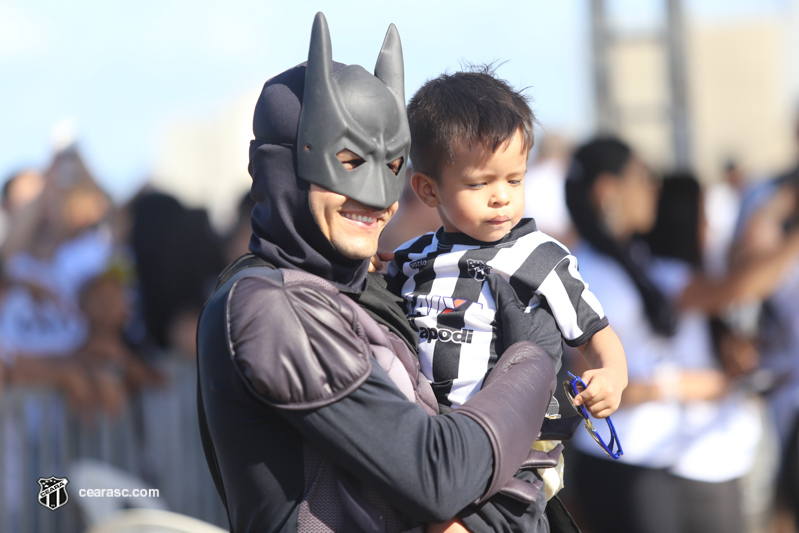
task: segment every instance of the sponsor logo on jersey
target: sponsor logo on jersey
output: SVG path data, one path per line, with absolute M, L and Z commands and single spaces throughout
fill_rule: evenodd
M 428 344 L 434 340 L 441 342 L 464 343 L 471 343 L 474 330 L 469 329 L 453 330 L 441 327 L 431 328 L 421 326 L 419 329 L 419 336 L 420 342 L 425 340 Z
M 492 268 L 483 261 L 479 260 L 467 259 L 467 269 L 468 275 L 479 281 L 485 281 L 490 273 Z
M 410 317 L 443 314 L 451 313 L 457 310 L 462 312 L 471 306 L 476 306 L 482 309 L 482 304 L 477 302 L 472 302 L 462 299 L 436 295 L 414 295 L 409 293 L 405 297 L 409 308 L 408 313 Z
M 413 269 L 420 269 L 426 266 L 428 260 L 424 259 L 419 259 L 409 263 L 409 267 Z

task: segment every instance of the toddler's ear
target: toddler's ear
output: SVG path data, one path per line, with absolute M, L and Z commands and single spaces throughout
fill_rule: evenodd
M 438 193 L 436 183 L 434 179 L 428 175 L 420 172 L 415 172 L 411 178 L 411 185 L 417 196 L 423 203 L 429 207 L 434 208 L 439 205 Z

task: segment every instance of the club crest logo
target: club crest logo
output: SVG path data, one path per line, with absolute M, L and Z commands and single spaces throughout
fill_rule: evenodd
M 48 478 L 39 478 L 38 482 L 40 486 L 40 490 L 38 496 L 39 503 L 50 510 L 54 510 L 62 506 L 68 502 L 69 498 L 66 490 L 66 486 L 69 482 L 67 478 L 62 478 L 50 477 Z
M 492 268 L 484 262 L 479 260 L 467 259 L 468 275 L 472 277 L 478 281 L 485 281 L 490 273 Z

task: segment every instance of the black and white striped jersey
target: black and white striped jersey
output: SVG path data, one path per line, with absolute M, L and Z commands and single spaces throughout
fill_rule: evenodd
M 581 345 L 608 323 L 601 306 L 579 274 L 576 260 L 563 245 L 537 229 L 533 219 L 524 219 L 498 242 L 484 243 L 462 234 L 439 231 L 420 236 L 398 248 L 388 270 L 392 287 L 405 299 L 406 313 L 419 334 L 419 357 L 422 371 L 431 382 L 440 403 L 457 407 L 479 390 L 485 377 L 497 361 L 495 304 L 486 280 L 489 273 L 498 273 L 508 280 L 522 301 L 530 307 L 548 306 L 566 343 L 571 346 Z

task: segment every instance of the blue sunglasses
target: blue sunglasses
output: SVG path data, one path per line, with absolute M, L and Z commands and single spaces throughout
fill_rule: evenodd
M 584 424 L 586 429 L 591 436 L 603 449 L 609 456 L 616 460 L 624 454 L 614 426 L 609 416 L 605 420 L 609 429 L 609 444 L 607 444 L 595 427 L 592 422 L 588 410 L 582 405 L 575 405 L 574 400 L 579 393 L 587 387 L 580 377 L 574 375 L 570 372 L 567 372 L 572 379 L 563 383 L 567 398 L 576 411 L 584 420 Z

